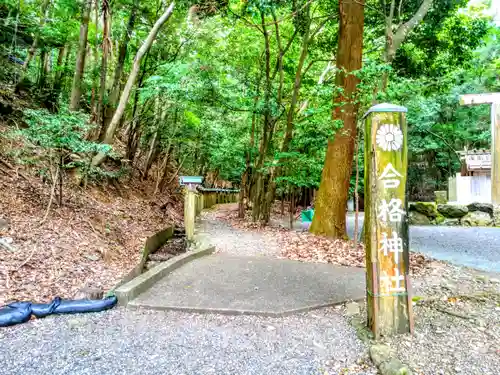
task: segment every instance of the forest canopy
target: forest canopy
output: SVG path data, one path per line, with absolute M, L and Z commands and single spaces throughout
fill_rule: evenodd
M 62 168 L 78 168 L 81 181 L 132 174 L 155 181 L 155 193 L 162 193 L 177 174 L 211 176 L 213 180 L 225 180 L 242 189 L 241 199 L 251 206 L 254 220 L 268 221 L 273 199 L 294 196 L 307 205 L 320 184 L 328 142 L 346 125 L 332 114 L 345 103 L 337 99 L 347 93 L 338 78 L 343 75 L 338 63 L 346 58 L 339 45 L 343 32 L 339 26 L 339 3 L 335 0 L 207 0 L 170 2 L 129 0 L 5 0 L 0 6 L 0 72 L 2 113 L 8 123 L 11 112 L 4 99 L 12 92 L 23 100 L 22 117 L 27 127 L 15 130 L 48 151 L 46 159 Z M 499 91 L 499 29 L 488 12 L 489 3 L 470 5 L 463 0 L 368 1 L 361 6 L 362 66 L 354 71 L 356 86 L 354 126 L 361 129 L 361 117 L 373 103 L 388 102 L 408 107 L 410 199 L 429 199 L 434 190 L 446 190 L 447 179 L 461 169 L 456 152 L 468 148 L 490 148 L 489 108 L 459 106 L 459 94 Z M 355 168 L 363 176 L 362 132 L 357 132 L 355 163 L 349 165 L 349 197 L 355 193 Z M 363 191 L 362 177 L 356 189 Z

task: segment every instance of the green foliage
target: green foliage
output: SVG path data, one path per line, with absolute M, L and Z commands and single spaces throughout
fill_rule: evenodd
M 56 114 L 52 114 L 45 110 L 40 110 L 26 109 L 24 113 L 28 128 L 19 130 L 19 134 L 23 135 L 30 142 L 46 150 L 50 153 L 53 151 L 60 152 L 83 154 L 90 154 L 98 152 L 109 152 L 110 148 L 109 146 L 86 140 L 85 137 L 92 128 L 88 123 L 88 117 L 80 113 L 70 112 L 64 110 Z
M 143 157 L 148 154 L 152 138 L 157 135 L 156 163 L 166 159 L 184 174 L 217 173 L 219 178 L 239 183 L 249 161 L 250 177 L 255 176 L 264 126 L 272 126 L 272 138 L 264 152 L 263 171 L 265 178 L 278 165 L 282 174 L 277 179 L 278 191 L 283 192 L 293 187 L 319 187 L 327 143 L 344 124 L 332 121 L 333 97 L 342 93 L 335 81 L 335 57 L 338 34 L 338 1 L 273 0 L 186 0 L 177 3 L 173 17 L 162 30 L 142 63 L 137 85 L 128 104 L 122 129 L 126 140 L 133 123 L 137 128 L 141 150 L 134 166 L 142 169 Z M 385 42 L 385 19 L 380 15 L 384 2 L 370 0 L 366 5 L 363 68 L 355 73 L 361 80 L 356 98 L 360 117 L 375 102 L 390 102 L 408 107 L 410 166 L 409 170 L 412 193 L 421 195 L 436 188 L 445 189 L 447 178 L 459 169 L 455 152 L 464 148 L 488 148 L 490 143 L 489 113 L 487 107 L 460 107 L 458 101 L 459 94 L 500 90 L 498 71 L 500 67 L 500 33 L 480 6 L 463 9 L 468 3 L 464 0 L 436 0 L 432 9 L 401 46 L 391 67 L 381 63 Z M 61 110 L 56 115 L 40 110 L 25 110 L 28 127 L 19 131 L 28 141 L 47 151 L 45 157 L 54 158 L 59 154 L 78 154 L 85 163 L 96 151 L 110 152 L 109 147 L 86 140 L 93 127 L 88 121 L 94 117 L 66 111 L 65 107 L 70 93 L 82 13 L 82 2 L 71 0 L 50 1 L 48 17 L 42 27 L 40 11 L 43 0 L 7 1 L 0 5 L 1 60 L 7 62 L 10 54 L 24 60 L 35 36 L 39 36 L 37 52 L 26 75 L 34 86 L 40 85 L 44 64 L 40 57 L 42 50 L 46 52 L 49 69 L 44 87 L 35 87 L 38 96 L 61 85 L 59 99 Z M 99 74 L 103 42 L 101 21 L 95 22 L 95 13 L 92 9 L 89 30 L 85 73 L 81 83 L 83 112 L 94 114 L 90 103 L 98 97 L 99 87 L 93 87 Z M 107 102 L 119 51 L 115 46 L 123 38 L 135 0 L 119 0 L 111 4 L 111 55 L 109 59 L 104 103 Z M 131 32 L 121 85 L 130 71 L 134 56 L 165 3 L 139 1 L 135 29 Z M 293 136 L 287 152 L 281 152 L 297 67 L 306 28 L 312 22 L 311 30 L 330 17 L 310 44 L 302 72 L 302 83 L 293 120 Z M 420 0 L 403 1 L 395 13 L 394 25 L 408 21 L 421 4 Z M 266 87 L 264 41 L 262 30 L 262 14 L 270 41 L 271 82 Z M 20 66 L 1 64 L 0 79 L 12 81 L 23 73 Z M 88 170 L 88 174 L 97 178 L 118 177 L 127 171 L 126 167 L 115 171 Z M 282 47 L 289 47 L 283 57 L 283 75 L 277 72 L 279 51 L 276 36 L 279 31 Z M 363 191 L 363 147 L 358 150 L 360 174 L 359 192 Z M 57 66 L 58 51 L 64 44 L 70 52 L 61 66 Z M 389 85 L 384 93 L 379 87 L 383 74 L 389 74 Z M 353 170 L 349 194 L 354 195 L 355 175 Z M 265 114 L 273 119 L 272 124 L 264 124 Z M 274 17 L 279 20 L 276 28 Z

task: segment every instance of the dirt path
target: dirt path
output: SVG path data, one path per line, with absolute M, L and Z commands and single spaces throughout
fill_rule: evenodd
M 236 229 L 227 222 L 219 219 L 223 216 L 235 211 L 234 205 L 224 205 L 222 209 L 215 211 L 208 211 L 203 213 L 199 225 L 199 230 L 202 232 L 209 243 L 217 248 L 217 251 L 233 255 L 252 256 L 280 256 L 281 250 L 279 243 L 265 232 L 253 231 L 247 231 Z

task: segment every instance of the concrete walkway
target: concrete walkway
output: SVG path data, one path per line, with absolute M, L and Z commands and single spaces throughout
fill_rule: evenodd
M 275 259 L 267 257 L 238 256 L 221 254 L 213 254 L 188 263 L 162 279 L 150 289 L 131 302 L 128 306 L 165 310 L 177 310 L 195 312 L 207 312 L 237 314 L 252 314 L 272 316 L 284 315 L 337 304 L 352 300 L 362 300 L 365 294 L 365 274 L 364 269 L 336 266 L 329 264 L 305 263 L 283 259 Z

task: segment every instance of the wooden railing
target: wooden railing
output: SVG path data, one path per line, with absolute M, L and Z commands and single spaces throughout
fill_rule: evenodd
M 238 201 L 239 190 L 235 189 L 223 189 L 198 187 L 196 191 L 188 189 L 185 190 L 184 219 L 186 236 L 189 241 L 193 241 L 196 217 L 201 213 L 203 209 L 207 209 L 212 207 L 217 204 L 234 203 Z

